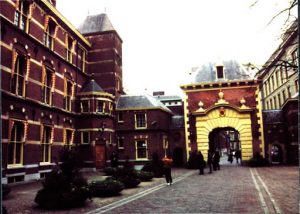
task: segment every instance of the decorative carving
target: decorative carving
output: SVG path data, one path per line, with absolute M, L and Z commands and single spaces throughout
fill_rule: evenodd
M 219 116 L 222 117 L 226 116 L 225 108 L 224 107 L 220 107 L 219 110 Z
M 245 109 L 250 108 L 245 105 L 246 104 L 246 100 L 242 97 L 241 101 L 240 99 L 241 107 L 239 108 L 244 109 Z
M 218 94 L 219 99 L 218 100 L 216 104 L 228 104 L 228 103 L 224 98 L 224 94 L 221 90 Z
M 201 101 L 200 100 L 198 104 L 199 108 L 196 112 L 204 112 L 205 110 L 204 108 L 203 110 L 204 103 Z

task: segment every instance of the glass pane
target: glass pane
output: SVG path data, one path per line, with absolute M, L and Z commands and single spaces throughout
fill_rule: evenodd
M 21 156 L 22 148 L 22 144 L 23 143 L 20 142 L 16 143 L 16 155 L 15 153 L 16 157 L 15 156 L 16 160 L 15 164 L 20 164 L 21 162 Z
M 15 143 L 14 142 L 10 142 L 8 146 L 8 164 L 13 164 L 14 158 L 14 147 Z

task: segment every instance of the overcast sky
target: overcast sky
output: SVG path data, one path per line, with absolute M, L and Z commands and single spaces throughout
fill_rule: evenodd
M 76 28 L 80 25 L 88 14 L 92 15 L 106 12 L 114 27 L 123 41 L 123 83 L 126 92 L 130 94 L 150 94 L 154 91 L 165 91 L 167 95 L 181 95 L 180 85 L 191 83 L 189 74 L 192 68 L 200 65 L 204 62 L 212 60 L 234 58 L 243 64 L 250 62 L 261 66 L 277 48 L 284 17 L 280 17 L 269 25 L 267 25 L 273 16 L 282 9 L 286 7 L 287 0 L 259 0 L 254 7 L 249 7 L 257 0 L 86 0 L 82 1 L 66 0 L 57 0 L 57 8 Z

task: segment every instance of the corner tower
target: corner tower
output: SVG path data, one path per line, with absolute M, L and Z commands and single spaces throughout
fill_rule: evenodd
M 79 30 L 87 39 L 91 43 L 92 47 L 88 54 L 88 69 L 88 73 L 94 76 L 95 81 L 102 87 L 104 91 L 113 95 L 117 98 L 123 93 L 122 78 L 122 40 L 112 25 L 107 15 L 105 14 L 97 14 L 99 15 L 88 16 L 83 23 L 79 28 Z

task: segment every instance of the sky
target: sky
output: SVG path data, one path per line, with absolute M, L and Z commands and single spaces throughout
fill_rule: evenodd
M 278 46 L 283 24 L 287 16 L 282 14 L 270 24 L 268 24 L 272 17 L 285 7 L 288 0 L 183 0 L 86 0 L 82 1 L 66 0 L 57 0 L 57 9 L 77 28 L 88 15 L 106 13 L 123 41 L 122 51 L 123 67 L 123 86 L 127 94 L 150 94 L 154 91 L 165 91 L 165 95 L 182 95 L 181 85 L 192 83 L 190 74 L 193 67 L 199 66 L 203 63 L 214 60 L 227 59 L 235 59 L 242 64 L 251 63 L 260 66 L 264 64 Z

